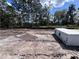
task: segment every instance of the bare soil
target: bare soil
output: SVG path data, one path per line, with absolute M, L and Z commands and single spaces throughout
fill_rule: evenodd
M 49 28 L 49 30 L 41 29 L 10 29 L 6 30 L 0 30 L 0 59 L 70 59 L 71 56 L 75 56 L 79 57 L 79 47 L 70 47 L 63 44 L 54 34 L 54 30 L 50 30 Z

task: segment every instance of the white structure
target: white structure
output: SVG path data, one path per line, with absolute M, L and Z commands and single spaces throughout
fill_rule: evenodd
M 75 30 L 62 28 L 56 28 L 55 31 L 55 33 L 60 39 L 61 40 L 67 45 L 72 46 L 79 46 L 79 30 Z

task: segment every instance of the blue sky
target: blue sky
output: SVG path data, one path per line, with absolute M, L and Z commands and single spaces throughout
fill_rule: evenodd
M 54 14 L 57 10 L 68 9 L 69 5 L 73 3 L 74 5 L 75 3 L 76 8 L 79 8 L 79 0 L 40 0 L 41 3 L 44 7 L 45 3 L 48 7 L 50 6 L 51 7 L 49 11 L 51 14 Z M 12 0 L 7 0 L 9 5 L 10 5 L 11 2 L 12 4 Z
M 49 12 L 52 14 L 54 14 L 56 11 L 61 10 L 68 9 L 68 8 L 70 4 L 74 4 L 76 8 L 79 8 L 79 0 L 74 0 L 76 1 L 67 2 L 63 5 L 61 7 L 57 7 L 51 8 Z

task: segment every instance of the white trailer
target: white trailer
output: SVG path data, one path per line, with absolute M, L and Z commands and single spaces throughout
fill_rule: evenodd
M 57 28 L 55 29 L 55 33 L 59 38 L 59 39 L 63 41 L 66 45 L 71 46 L 79 46 L 79 30 L 68 29 L 62 28 Z

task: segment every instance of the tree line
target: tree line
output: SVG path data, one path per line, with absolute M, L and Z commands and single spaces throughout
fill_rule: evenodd
M 64 10 L 56 11 L 54 15 L 54 23 L 60 25 L 79 25 L 79 8 L 77 9 L 76 9 L 74 4 L 71 4 L 67 10 L 66 9 Z M 76 16 L 77 16 L 77 17 L 76 18 Z M 56 21 L 57 21 L 57 22 L 56 23 Z
M 50 21 L 50 15 L 48 11 L 48 7 L 46 5 L 43 7 L 40 2 L 39 0 L 13 0 L 12 5 L 13 6 L 10 6 L 4 3 L 7 1 L 3 0 L 5 1 L 1 2 L 0 3 L 2 6 L 0 8 L 0 28 L 8 28 L 21 27 L 25 27 L 40 26 L 46 26 L 61 25 L 68 25 L 69 24 L 74 25 L 75 24 L 74 20 L 75 20 L 74 16 L 75 17 L 77 13 L 75 13 L 76 9 L 74 4 L 71 4 L 68 9 L 69 10 L 66 10 L 56 11 L 54 15 L 52 17 L 54 18 L 52 20 L 54 21 Z M 79 25 L 79 22 L 75 23 L 78 25 Z

